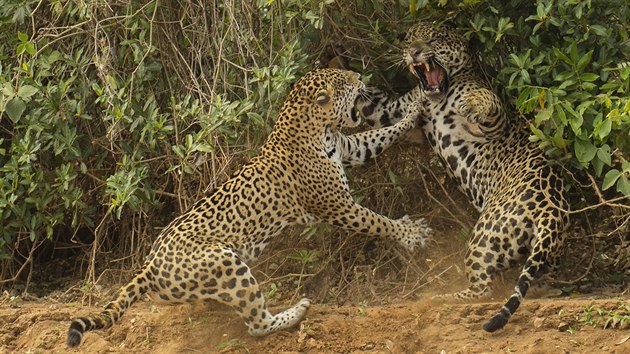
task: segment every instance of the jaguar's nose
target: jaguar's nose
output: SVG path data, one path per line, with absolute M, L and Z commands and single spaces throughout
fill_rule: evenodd
M 413 57 L 415 57 L 419 55 L 422 51 L 422 49 L 420 45 L 416 44 L 412 44 L 407 50 L 409 54 Z
M 348 76 L 350 81 L 353 85 L 357 85 L 361 86 L 362 83 L 360 79 L 360 74 L 356 72 L 352 71 L 347 71 L 347 76 Z

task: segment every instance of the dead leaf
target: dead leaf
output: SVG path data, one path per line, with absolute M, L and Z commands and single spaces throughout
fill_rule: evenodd
M 394 344 L 391 340 L 387 339 L 386 342 L 386 346 L 388 350 L 393 351 L 394 345 Z
M 560 322 L 558 325 L 558 330 L 562 332 L 563 332 L 569 328 L 569 324 L 566 322 Z
M 627 336 L 623 338 L 616 343 L 614 344 L 616 345 L 620 345 L 624 343 L 630 339 L 630 336 Z

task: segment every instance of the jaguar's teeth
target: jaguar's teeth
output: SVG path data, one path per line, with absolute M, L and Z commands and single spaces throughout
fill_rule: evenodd
M 429 63 L 425 63 L 424 66 L 425 64 L 425 68 L 428 73 L 430 71 L 430 67 Z

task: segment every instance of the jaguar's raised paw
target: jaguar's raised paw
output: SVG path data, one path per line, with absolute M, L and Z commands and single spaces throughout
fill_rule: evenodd
M 428 241 L 432 238 L 434 233 L 432 228 L 428 226 L 428 224 L 424 218 L 419 218 L 413 221 L 407 214 L 398 220 L 407 226 L 408 229 L 403 236 L 399 239 L 399 243 L 412 253 L 417 248 L 425 248 Z
M 477 97 L 472 93 L 464 94 L 461 99 L 457 103 L 457 109 L 460 114 L 466 118 L 469 123 L 475 124 L 479 124 L 488 119 L 489 108 L 484 102 L 483 97 Z

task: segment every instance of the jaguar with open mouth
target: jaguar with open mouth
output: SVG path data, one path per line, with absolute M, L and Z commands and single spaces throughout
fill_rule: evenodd
M 503 107 L 503 103 L 486 77 L 467 39 L 454 28 L 430 22 L 420 22 L 409 29 L 405 38 L 404 64 L 419 81 L 418 86 L 399 98 L 392 100 L 382 93 L 373 93 L 370 101 L 361 108 L 365 121 L 384 126 L 395 124 L 403 117 L 405 111 L 414 105 L 421 104 L 424 111 L 419 120 L 420 125 L 435 153 L 439 156 L 450 175 L 480 213 L 478 221 L 471 231 L 465 258 L 465 269 L 470 285 L 457 293 L 436 295 L 443 300 L 470 300 L 490 296 L 494 277 L 499 272 L 523 262 L 513 293 L 500 309 L 482 326 L 486 331 L 493 332 L 504 327 L 523 301 L 531 284 L 545 269 L 552 268 L 560 257 L 565 236 L 564 229 L 568 221 L 568 204 L 564 194 L 563 179 L 554 162 L 549 161 L 536 142 L 529 139 L 532 133 L 526 121 L 511 125 Z
M 422 86 L 423 92 L 427 97 L 443 94 L 447 91 L 449 82 L 446 70 L 432 58 L 425 62 L 415 62 L 415 60 L 409 63 L 409 70 L 420 82 Z

